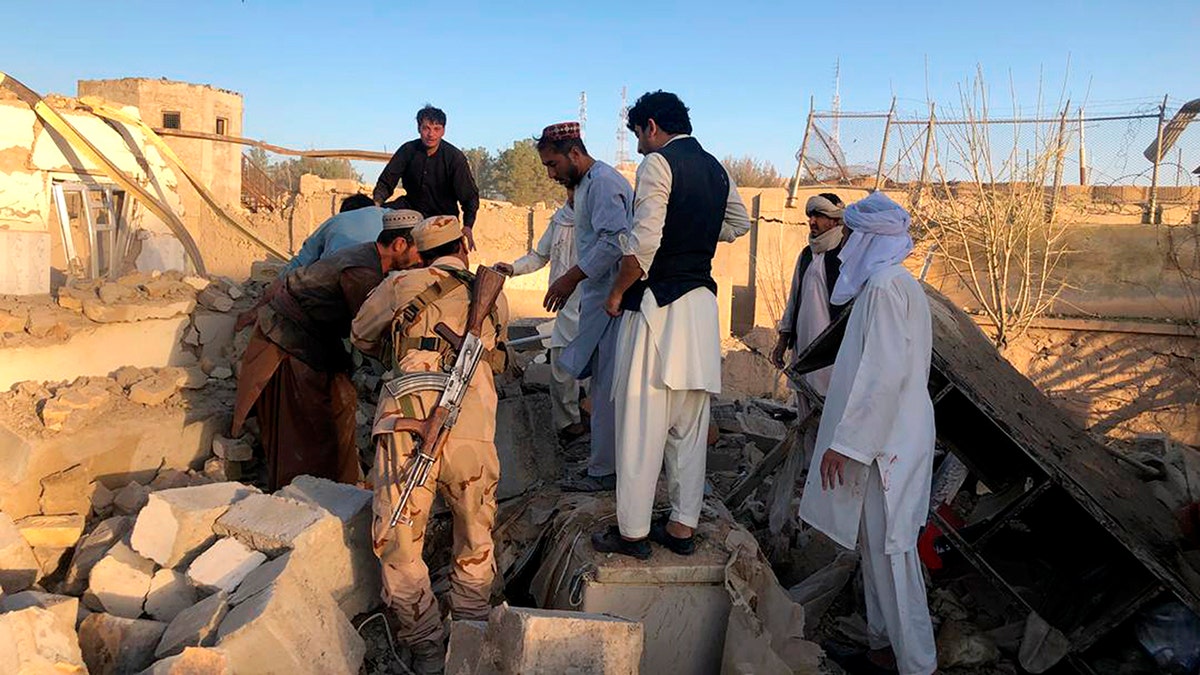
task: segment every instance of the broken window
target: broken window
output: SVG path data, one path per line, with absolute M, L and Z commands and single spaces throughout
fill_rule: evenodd
M 125 192 L 113 185 L 62 181 L 55 181 L 52 190 L 61 230 L 62 239 L 69 275 L 85 278 L 113 277 L 117 274 L 128 243 L 126 212 L 128 204 Z
M 216 117 L 215 132 L 218 135 L 227 135 L 227 130 L 228 121 L 226 118 Z
M 163 111 L 162 116 L 162 127 L 168 129 L 181 129 L 181 113 L 178 111 Z

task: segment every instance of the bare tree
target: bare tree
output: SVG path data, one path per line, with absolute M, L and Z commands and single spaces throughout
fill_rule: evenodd
M 1004 349 L 1010 340 L 1022 335 L 1036 318 L 1048 312 L 1066 284 L 1058 268 L 1067 252 L 1065 209 L 1059 209 L 1063 157 L 1068 144 L 1065 117 L 1033 123 L 1011 122 L 1013 147 L 993 147 L 994 123 L 989 121 L 988 95 L 981 75 L 960 94 L 963 120 L 938 126 L 945 146 L 934 163 L 933 186 L 917 186 L 913 195 L 913 213 L 920 233 L 932 240 L 939 260 L 965 287 L 994 328 L 991 336 L 998 348 Z M 1035 136 L 1032 144 L 1019 141 L 1023 133 Z

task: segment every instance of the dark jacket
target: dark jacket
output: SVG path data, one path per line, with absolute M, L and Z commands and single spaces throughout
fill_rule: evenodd
M 463 226 L 473 227 L 479 206 L 479 193 L 464 152 L 443 139 L 434 154 L 429 157 L 421 140 L 417 139 L 402 145 L 388 162 L 378 178 L 373 196 L 377 203 L 382 203 L 389 199 L 398 184 L 402 184 L 406 195 L 387 205 L 397 208 L 406 208 L 418 211 L 425 217 L 444 215 L 458 216 L 461 203 Z

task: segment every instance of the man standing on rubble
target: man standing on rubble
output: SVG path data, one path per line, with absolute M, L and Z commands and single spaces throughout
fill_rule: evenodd
M 416 115 L 419 137 L 400 146 L 380 174 L 373 192 L 373 200 L 376 205 L 417 210 L 425 217 L 441 215 L 458 216 L 461 205 L 464 232 L 471 249 L 475 248 L 472 231 L 479 206 L 479 193 L 465 154 L 459 149 L 443 139 L 446 123 L 446 115 L 442 110 L 427 104 Z M 406 193 L 393 202 L 386 203 L 399 183 Z
M 590 378 L 589 399 L 592 403 L 590 451 L 587 469 L 582 477 L 565 481 L 562 488 L 571 491 L 595 492 L 615 489 L 616 482 L 615 440 L 617 425 L 612 389 L 615 360 L 615 348 L 620 319 L 604 312 L 604 302 L 615 278 L 621 255 L 621 238 L 629 234 L 634 193 L 627 180 L 610 166 L 591 157 L 582 140 L 580 126 L 576 121 L 547 126 L 537 140 L 539 156 L 550 178 L 575 191 L 576 241 L 579 261 L 552 282 L 545 296 L 544 305 L 548 311 L 560 311 L 578 288 L 580 312 L 578 335 L 562 350 L 559 363 L 566 372 L 579 379 Z
M 283 269 L 284 273 L 312 263 L 348 246 L 374 241 L 385 225 L 410 229 L 416 226 L 423 218 L 420 213 L 408 209 L 394 210 L 374 206 L 369 197 L 362 195 L 354 195 L 344 200 L 340 212 L 323 223 L 306 238 L 301 248 L 293 258 Z
M 909 214 L 880 191 L 844 209 L 844 222 L 850 232 L 841 254 L 841 272 L 830 299 L 837 306 L 854 300 L 846 331 L 835 361 L 819 429 L 816 448 L 800 505 L 800 518 L 850 550 L 860 543 L 866 601 L 871 663 L 882 668 L 894 666 L 904 675 L 927 675 L 937 668 L 936 650 L 917 545 L 920 529 L 927 520 L 935 436 L 933 408 L 927 389 L 932 340 L 930 309 L 922 286 L 901 264 L 912 249 Z
M 554 427 L 562 441 L 570 441 L 586 433 L 588 428 L 581 418 L 579 403 L 580 384 L 572 374 L 563 369 L 561 362 L 562 349 L 578 336 L 580 317 L 579 292 L 577 288 L 556 313 L 550 338 L 549 361 L 551 372 L 550 389 Z M 575 218 L 573 204 L 575 190 L 573 186 L 567 188 L 567 200 L 552 216 L 546 229 L 533 250 L 511 263 L 504 262 L 496 263 L 495 268 L 505 275 L 518 276 L 532 273 L 550 264 L 549 280 L 552 284 L 577 263 L 575 240 Z
M 486 620 L 495 568 L 492 536 L 500 465 L 494 441 L 497 401 L 492 368 L 481 362 L 469 385 L 444 452 L 433 465 L 425 485 L 415 488 L 403 514 L 412 521 L 389 529 L 390 516 L 403 488 L 402 471 L 414 448 L 410 435 L 390 433 L 387 421 L 393 416 L 423 419 L 436 407 L 439 392 L 427 391 L 395 399 L 385 389 L 381 394 L 375 420 L 377 450 L 372 471 L 375 551 L 381 561 L 384 599 L 399 620 L 398 639 L 412 651 L 417 673 L 442 673 L 444 658 L 443 624 L 422 554 L 423 538 L 437 489 L 453 513 L 454 559 L 450 579 L 450 603 L 454 619 Z M 455 362 L 455 350 L 434 330 L 440 323 L 462 335 L 470 303 L 471 279 L 465 234 L 456 217 L 440 216 L 424 220 L 413 233 L 424 267 L 391 276 L 371 294 L 353 321 L 352 342 L 364 352 L 377 355 L 392 366 L 392 374 L 442 372 Z M 508 318 L 506 302 L 502 294 L 490 319 L 484 322 L 480 338 L 488 352 L 496 350 Z
M 645 558 L 651 554 L 647 537 L 682 555 L 694 552 L 694 535 L 703 502 L 710 395 L 721 392 L 721 360 L 716 288 L 710 268 L 719 241 L 729 242 L 749 231 L 751 223 L 737 189 L 724 167 L 693 138 L 688 109 L 675 94 L 659 91 L 642 95 L 628 113 L 628 126 L 638 139 L 638 152 L 646 156 L 638 169 L 633 224 L 630 234 L 624 238 L 620 270 L 605 305 L 612 317 L 625 311 L 618 340 L 615 375 L 617 438 L 617 525 L 592 535 L 594 549 Z M 656 484 L 665 459 L 672 511 L 668 518 L 651 523 Z
M 321 260 L 283 275 L 265 292 L 255 309 L 240 316 L 236 328 L 240 330 L 255 321 L 256 328 L 242 359 L 231 433 L 238 437 L 252 409 L 258 418 L 266 463 L 268 490 L 273 491 L 290 483 L 294 477 L 306 474 L 354 484 L 361 476 L 355 441 L 356 392 L 348 375 L 352 364 L 342 340 L 349 335 L 353 317 L 369 294 L 389 272 L 416 265 L 419 259 L 409 228 L 396 224 L 385 226 L 374 241 L 345 248 Z
M 771 359 L 773 364 L 782 370 L 787 365 L 783 359 L 790 349 L 793 365 L 799 353 L 826 329 L 841 308 L 829 302 L 829 296 L 839 276 L 840 262 L 838 258 L 845 240 L 845 229 L 842 224 L 843 201 L 834 193 L 823 193 L 809 198 L 805 210 L 810 226 L 809 243 L 798 256 L 785 310 L 778 326 L 778 337 Z M 805 375 L 806 380 L 818 395 L 825 396 L 832 368 L 825 368 Z

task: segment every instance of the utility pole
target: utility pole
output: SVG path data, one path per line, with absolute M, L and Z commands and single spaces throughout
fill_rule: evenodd
M 621 92 L 621 107 L 619 113 L 619 124 L 617 132 L 616 167 L 619 167 L 623 164 L 629 161 L 627 151 L 627 127 L 626 129 L 628 111 L 627 96 L 627 87 L 623 86 Z
M 835 143 L 840 147 L 839 124 L 840 126 L 840 56 L 835 61 L 834 84 L 834 91 L 831 105 L 833 115 L 832 130 L 832 137 Z

